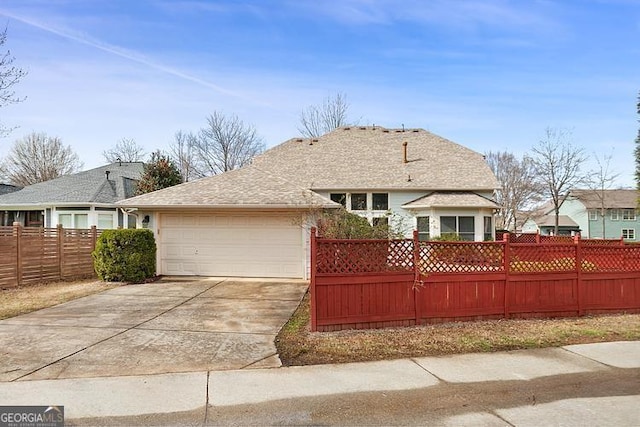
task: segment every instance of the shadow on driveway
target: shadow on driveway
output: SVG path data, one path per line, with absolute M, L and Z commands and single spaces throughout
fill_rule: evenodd
M 0 381 L 116 376 L 271 367 L 281 366 L 274 343 L 275 336 L 299 304 L 308 286 L 308 282 L 285 279 L 238 279 L 210 278 L 189 280 L 168 278 L 154 283 L 123 286 L 35 312 L 0 321 Z

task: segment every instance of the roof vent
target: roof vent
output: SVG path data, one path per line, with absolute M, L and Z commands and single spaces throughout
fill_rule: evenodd
M 351 129 L 350 127 L 345 127 L 344 130 L 347 131 Z
M 417 133 L 419 132 L 419 129 L 413 129 L 412 132 Z
M 403 163 L 408 163 L 408 142 L 406 141 L 404 142 L 403 143 Z
M 297 140 L 296 138 L 296 142 L 303 142 L 303 139 L 302 138 L 298 138 Z
M 105 171 L 106 179 L 109 180 L 110 171 L 108 170 Z
M 313 143 L 317 142 L 320 140 L 313 138 L 315 139 L 311 139 L 309 143 L 309 145 L 313 145 Z
M 389 133 L 389 130 L 388 129 L 384 129 L 383 132 L 384 133 Z
M 365 130 L 368 128 L 364 127 L 360 127 L 360 130 Z

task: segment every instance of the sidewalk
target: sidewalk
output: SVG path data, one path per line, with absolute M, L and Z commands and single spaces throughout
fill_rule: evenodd
M 65 419 L 129 417 L 151 414 L 169 414 L 189 411 L 201 414 L 204 421 L 207 409 L 260 404 L 290 399 L 300 399 L 342 394 L 420 390 L 442 385 L 468 384 L 487 382 L 525 382 L 544 377 L 585 373 L 601 373 L 622 369 L 639 379 L 640 359 L 640 341 L 578 345 L 556 348 L 494 353 L 472 354 L 335 365 L 161 374 L 156 375 L 5 382 L 0 383 L 0 401 L 2 405 L 65 405 Z M 582 405 L 590 415 L 589 421 L 597 421 L 595 408 L 600 404 L 617 407 L 627 402 L 628 409 L 605 412 L 607 417 L 602 420 L 620 425 L 635 425 L 640 422 L 640 380 L 636 395 L 616 397 L 622 401 L 582 402 L 570 407 L 573 412 Z M 545 405 L 536 405 L 525 411 L 512 409 L 499 416 L 502 424 L 506 421 L 515 425 L 527 425 L 537 420 Z M 551 405 L 547 410 L 558 413 L 563 408 Z M 472 419 L 471 424 L 487 424 L 479 419 Z M 518 419 L 530 421 L 518 424 Z

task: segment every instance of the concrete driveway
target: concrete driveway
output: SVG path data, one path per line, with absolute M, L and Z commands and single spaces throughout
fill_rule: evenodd
M 123 286 L 35 312 L 0 321 L 0 381 L 33 380 L 65 378 L 100 377 L 271 367 L 281 366 L 274 343 L 275 336 L 299 304 L 307 288 L 308 282 L 291 280 L 213 278 L 188 280 L 174 278 L 147 284 Z

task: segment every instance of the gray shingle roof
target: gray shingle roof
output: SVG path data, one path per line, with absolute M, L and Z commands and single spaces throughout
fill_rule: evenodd
M 111 204 L 133 195 L 135 186 L 131 184 L 139 179 L 143 171 L 143 162 L 123 162 L 108 165 L 28 186 L 18 191 L 0 196 L 0 206 L 59 204 L 67 204 L 71 203 L 86 204 L 94 203 L 99 204 Z M 109 170 L 109 180 L 105 175 Z
M 484 197 L 474 193 L 464 192 L 434 192 L 423 197 L 405 204 L 401 207 L 410 209 L 413 208 L 450 207 L 462 207 L 485 208 L 499 208 L 499 205 L 492 201 Z
M 534 220 L 539 227 L 544 226 L 555 226 L 555 215 L 546 215 Z M 559 215 L 558 219 L 559 221 L 559 226 L 566 227 L 578 227 L 577 223 L 567 215 Z
M 273 174 L 261 170 L 257 167 L 251 165 L 246 167 L 221 174 L 185 183 L 121 201 L 117 205 L 123 207 L 135 207 L 139 208 L 150 207 L 162 207 L 169 208 L 173 207 L 234 208 L 253 208 L 257 207 L 266 208 L 288 208 L 339 207 L 340 205 L 307 189 L 301 187 Z
M 624 209 L 637 209 L 640 194 L 637 190 L 617 189 L 615 190 L 604 190 L 604 204 L 605 208 Z M 580 200 L 585 205 L 587 209 L 597 209 L 601 208 L 601 203 L 599 195 L 601 191 L 578 189 L 570 190 L 570 195 Z
M 368 126 L 358 127 L 339 128 L 316 139 L 293 138 L 267 151 L 254 159 L 254 164 L 303 187 L 318 190 L 347 189 L 368 189 L 391 190 L 395 189 L 438 190 L 493 190 L 498 188 L 498 182 L 481 154 L 422 129 L 389 129 Z M 407 142 L 407 164 L 403 160 L 403 142 Z

